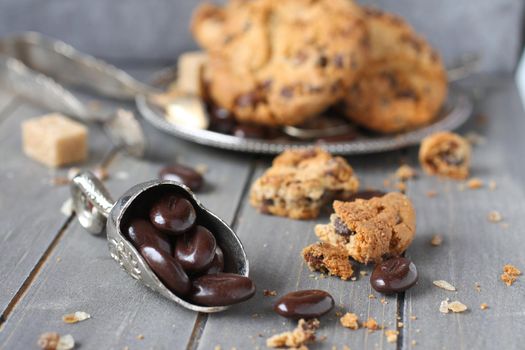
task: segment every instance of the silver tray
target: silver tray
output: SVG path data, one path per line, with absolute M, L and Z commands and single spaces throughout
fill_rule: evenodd
M 451 88 L 445 105 L 440 115 L 433 123 L 421 128 L 403 133 L 388 135 L 369 136 L 361 135 L 352 141 L 322 143 L 324 149 L 334 154 L 346 155 L 376 153 L 399 149 L 408 146 L 418 144 L 425 137 L 437 131 L 448 130 L 453 130 L 465 123 L 472 113 L 473 107 L 472 101 L 466 93 L 456 88 Z M 136 104 L 139 111 L 145 119 L 155 127 L 179 138 L 200 144 L 218 148 L 248 153 L 269 154 L 280 154 L 284 149 L 305 147 L 320 144 L 316 141 L 272 140 L 242 138 L 209 130 L 191 129 L 175 125 L 167 121 L 163 109 L 150 102 L 145 95 L 136 95 Z

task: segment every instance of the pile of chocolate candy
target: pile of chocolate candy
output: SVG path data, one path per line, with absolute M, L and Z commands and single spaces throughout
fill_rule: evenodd
M 179 194 L 166 191 L 152 198 L 139 199 L 128 216 L 123 219 L 121 230 L 137 249 L 149 266 L 166 287 L 178 296 L 195 304 L 206 306 L 222 306 L 234 304 L 251 298 L 255 292 L 255 285 L 248 277 L 224 271 L 227 259 L 212 232 L 200 224 L 198 212 L 190 201 Z

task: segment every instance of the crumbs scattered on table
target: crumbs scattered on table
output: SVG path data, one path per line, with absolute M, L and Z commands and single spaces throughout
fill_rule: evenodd
M 399 328 L 403 328 L 404 327 L 404 323 L 399 321 L 398 323 L 397 321 L 397 327 Z
M 368 297 L 370 299 L 376 299 L 376 296 L 372 294 L 369 294 Z
M 340 318 L 340 322 L 342 326 L 353 330 L 357 330 L 359 327 L 358 317 L 355 313 L 347 312 L 345 315 Z
M 294 349 L 299 348 L 303 350 L 307 350 L 306 344 L 314 342 L 316 339 L 315 333 L 318 328 L 320 324 L 317 319 L 313 319 L 306 321 L 304 319 L 300 319 L 296 328 L 292 331 L 284 332 L 273 336 L 267 339 L 266 345 L 271 348 L 283 348 Z
M 417 320 L 417 316 L 413 315 L 410 315 L 410 319 L 413 320 Z
M 388 302 L 385 298 L 381 298 L 380 301 L 380 303 L 384 305 L 388 304 Z
M 483 187 L 484 186 L 484 182 L 481 179 L 477 178 L 472 178 L 468 180 L 467 180 L 466 184 L 469 189 L 479 189 Z
M 399 333 L 397 330 L 386 330 L 385 333 L 386 339 L 387 337 L 387 342 L 391 343 L 395 343 L 397 342 L 397 338 Z
M 363 270 L 361 270 L 360 273 L 361 276 L 367 276 L 368 274 L 368 272 Z
M 143 334 L 139 334 L 136 338 L 139 340 L 143 340 L 144 339 L 144 335 Z
M 46 350 L 69 350 L 74 348 L 75 344 L 74 338 L 69 334 L 62 336 L 56 332 L 47 332 L 42 334 L 41 334 L 38 340 L 37 344 L 41 349 Z
M 449 291 L 456 291 L 456 289 L 453 285 L 448 282 L 444 280 L 436 280 L 432 282 L 434 285 L 442 289 Z
M 489 308 L 489 307 L 487 303 L 483 303 L 480 305 L 480 309 L 483 310 L 485 310 Z
M 430 244 L 433 246 L 439 246 L 441 245 L 443 241 L 443 237 L 441 235 L 437 234 L 435 235 L 433 235 L 430 241 Z
M 520 270 L 513 265 L 510 264 L 506 264 L 503 268 L 503 273 L 500 277 L 503 282 L 508 286 L 510 286 L 516 281 L 517 277 L 521 275 L 522 274 Z
M 490 222 L 497 223 L 502 221 L 503 219 L 502 214 L 497 211 L 492 211 L 488 213 L 487 218 Z
M 414 178 L 418 175 L 417 174 L 416 170 L 408 165 L 404 164 L 406 165 L 402 165 L 396 170 L 395 175 L 396 178 L 401 181 L 406 181 Z
M 278 295 L 276 294 L 278 293 L 274 290 L 272 290 L 264 289 L 263 291 L 263 295 L 267 297 L 270 297 Z
M 60 210 L 63 215 L 69 217 L 73 212 L 73 203 L 71 198 L 68 198 L 61 206 Z
M 377 322 L 374 318 L 370 317 L 369 317 L 367 321 L 363 322 L 363 327 L 366 328 L 371 332 L 379 329 L 379 326 Z
M 88 319 L 91 318 L 91 315 L 83 311 L 76 311 L 76 312 L 64 315 L 63 315 L 62 319 L 65 323 L 72 324 L 80 322 Z

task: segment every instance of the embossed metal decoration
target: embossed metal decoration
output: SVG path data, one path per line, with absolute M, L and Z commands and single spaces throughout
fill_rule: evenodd
M 218 306 L 208 307 L 193 304 L 179 297 L 170 291 L 159 279 L 151 269 L 133 245 L 129 242 L 121 231 L 121 223 L 127 212 L 136 201 L 140 201 L 143 196 L 165 191 L 176 192 L 191 202 L 196 209 L 200 224 L 211 230 L 224 252 L 226 266 L 228 271 L 245 276 L 249 275 L 249 264 L 242 244 L 232 229 L 221 219 L 205 208 L 188 187 L 176 182 L 155 180 L 139 184 L 131 188 L 115 202 L 114 202 L 102 183 L 91 172 L 82 172 L 72 180 L 71 189 L 74 210 L 81 225 L 92 234 L 101 234 L 105 227 L 111 257 L 132 277 L 156 292 L 170 300 L 190 310 L 207 313 L 211 313 L 225 310 L 230 306 Z

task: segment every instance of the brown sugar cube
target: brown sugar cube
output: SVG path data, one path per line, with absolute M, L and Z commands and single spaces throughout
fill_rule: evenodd
M 184 94 L 202 96 L 202 79 L 203 69 L 207 59 L 206 53 L 199 51 L 193 51 L 191 52 L 186 52 L 179 56 L 177 67 L 177 88 L 180 93 Z
M 22 123 L 22 136 L 24 153 L 31 158 L 48 166 L 53 167 L 58 167 L 63 165 L 85 161 L 88 154 L 88 129 L 83 125 L 60 114 L 49 114 L 44 116 L 28 120 Z

